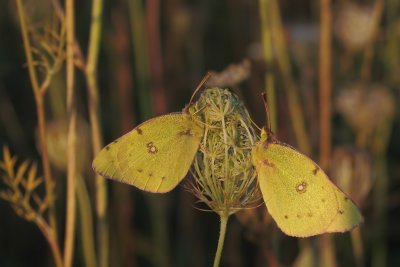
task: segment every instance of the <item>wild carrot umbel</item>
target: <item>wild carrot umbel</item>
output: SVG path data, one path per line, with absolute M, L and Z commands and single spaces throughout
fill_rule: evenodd
M 241 209 L 254 205 L 260 199 L 255 170 L 251 162 L 251 148 L 257 140 L 249 115 L 239 98 L 226 89 L 212 88 L 206 90 L 195 104 L 190 108 L 190 112 L 195 114 L 202 118 L 205 130 L 203 139 L 191 170 L 194 178 L 189 189 L 197 198 L 220 216 L 221 222 L 221 230 L 214 265 L 218 267 L 223 244 L 228 217 Z

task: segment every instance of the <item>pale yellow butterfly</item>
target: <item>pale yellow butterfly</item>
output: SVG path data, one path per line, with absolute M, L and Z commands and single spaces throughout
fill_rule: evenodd
M 102 149 L 94 160 L 92 165 L 94 170 L 102 176 L 138 187 L 140 189 L 151 192 L 162 193 L 167 192 L 176 187 L 187 174 L 197 152 L 203 135 L 204 125 L 196 115 L 190 113 L 186 107 L 182 113 L 174 113 L 156 117 L 145 122 L 135 128 L 130 132 L 119 138 Z M 194 95 L 209 77 L 208 74 L 202 81 L 196 89 Z
M 336 186 L 316 163 L 290 146 L 277 140 L 271 131 L 262 129 L 260 141 L 252 148 L 252 160 L 258 175 L 258 180 L 265 203 L 269 212 L 281 230 L 289 236 L 306 237 L 326 233 L 348 231 L 360 224 L 363 220 L 362 215 L 351 199 Z

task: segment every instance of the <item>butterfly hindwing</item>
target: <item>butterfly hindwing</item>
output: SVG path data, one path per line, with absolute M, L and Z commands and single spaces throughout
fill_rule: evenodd
M 339 190 L 329 179 L 320 167 L 310 159 L 284 143 L 274 142 L 260 141 L 253 149 L 252 155 L 254 164 L 257 170 L 259 183 L 267 209 L 278 225 L 280 229 L 288 235 L 302 237 L 310 236 L 328 232 L 343 232 L 350 229 L 359 224 L 362 219 L 361 215 L 358 210 L 350 200 L 344 204 L 344 193 Z M 343 217 L 346 212 L 347 221 L 340 218 Z
M 152 192 L 167 192 L 175 188 L 186 175 L 197 151 L 203 134 L 203 126 L 194 116 L 184 113 L 175 113 L 153 118 L 143 123 L 128 133 L 108 145 L 98 154 L 93 163 L 94 170 L 103 176 L 138 187 L 140 189 Z

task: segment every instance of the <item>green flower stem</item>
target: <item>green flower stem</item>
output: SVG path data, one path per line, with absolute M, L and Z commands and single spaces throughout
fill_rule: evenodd
M 214 261 L 213 267 L 218 267 L 220 262 L 222 252 L 223 248 L 226 231 L 226 228 L 229 217 L 229 215 L 223 214 L 221 214 L 220 217 L 220 230 L 218 244 L 216 253 Z

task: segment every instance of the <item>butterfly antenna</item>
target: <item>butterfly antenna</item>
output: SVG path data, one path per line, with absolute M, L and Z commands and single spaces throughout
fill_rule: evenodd
M 196 88 L 191 97 L 188 105 L 189 106 L 191 105 L 194 97 L 201 88 L 211 76 L 211 74 L 212 73 L 208 72 L 207 73 L 203 78 Z
M 262 98 L 263 100 L 266 113 L 266 118 L 268 122 L 268 132 L 271 132 L 271 123 L 269 110 L 267 102 L 267 97 L 265 93 L 263 91 L 262 96 Z

